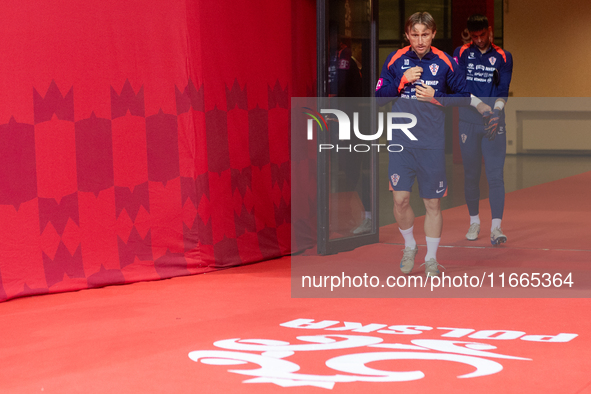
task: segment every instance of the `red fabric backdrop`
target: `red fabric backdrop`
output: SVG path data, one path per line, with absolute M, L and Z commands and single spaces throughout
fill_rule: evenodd
M 315 2 L 308 0 L 246 2 L 191 0 L 100 1 L 66 0 L 56 3 L 34 0 L 7 3 L 3 8 L 0 80 L 0 299 L 179 276 L 281 256 L 290 252 L 290 180 L 289 97 L 313 94 L 315 83 Z

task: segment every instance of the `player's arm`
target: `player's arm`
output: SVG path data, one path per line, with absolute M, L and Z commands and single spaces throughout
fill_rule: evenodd
M 409 68 L 403 74 L 396 66 L 395 62 L 391 62 L 392 57 L 396 55 L 393 52 L 387 59 L 382 69 L 376 88 L 375 96 L 386 99 L 386 98 L 390 99 L 400 97 L 402 92 L 406 85 L 414 82 L 419 79 L 422 73 L 422 68 L 417 66 Z M 383 105 L 389 101 L 378 100 L 379 106 Z
M 459 72 L 464 78 L 465 80 L 466 72 L 466 66 L 465 61 L 460 54 L 460 51 L 462 47 L 457 47 L 454 52 L 453 57 L 454 62 L 455 60 L 456 68 L 456 72 Z
M 486 132 L 485 136 L 490 140 L 494 140 L 497 134 L 502 111 L 503 111 L 509 92 L 509 85 L 511 80 L 513 63 L 511 54 L 505 51 L 506 60 L 500 68 L 499 73 L 498 90 L 497 88 L 498 95 L 495 102 L 493 110 L 489 113 L 484 114 L 485 120 L 488 120 L 485 128 Z
M 498 71 L 499 75 L 499 79 L 497 92 L 498 92 L 497 98 L 495 102 L 495 108 L 502 110 L 507 100 L 509 93 L 509 87 L 511 80 L 512 76 L 513 62 L 512 56 L 509 52 L 505 52 L 506 60 L 502 65 Z
M 400 93 L 398 87 L 400 83 L 400 77 L 397 76 L 394 70 L 389 67 L 390 62 L 395 53 L 393 53 L 388 56 L 382 68 L 379 79 L 376 86 L 375 97 L 378 98 L 383 98 L 383 100 L 377 100 L 380 106 L 384 105 L 393 98 L 400 97 Z
M 462 78 L 467 90 L 466 77 L 467 74 L 466 69 L 466 64 L 465 57 L 460 55 L 462 54 L 460 52 L 462 47 L 458 47 L 454 52 L 454 57 L 452 58 L 456 61 L 457 67 L 455 72 L 462 76 Z M 492 111 L 492 109 L 478 97 L 471 93 L 470 96 L 470 106 L 476 108 L 480 114 L 485 114 Z
M 472 94 L 470 96 L 470 106 L 474 107 L 479 113 L 485 117 L 489 116 L 492 110 L 490 106 L 482 101 L 480 98 Z
M 454 60 L 450 58 L 452 66 L 448 69 L 446 77 L 447 77 L 447 85 L 451 93 L 439 91 L 440 92 L 436 92 L 436 97 L 443 97 L 458 98 L 458 100 L 453 100 L 458 103 L 457 105 L 470 105 L 470 93 L 467 87 L 464 74 L 461 70 L 458 64 L 456 64 Z

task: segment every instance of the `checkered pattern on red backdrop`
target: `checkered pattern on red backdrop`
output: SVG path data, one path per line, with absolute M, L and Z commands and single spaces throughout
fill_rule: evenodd
M 290 252 L 290 174 L 289 97 L 306 95 L 315 84 L 315 3 L 311 1 L 265 2 L 263 7 L 226 0 L 215 2 L 188 0 L 168 2 L 146 0 L 138 10 L 136 3 L 109 1 L 92 4 L 79 0 L 53 5 L 37 0 L 27 0 L 7 7 L 0 52 L 4 54 L 0 76 L 0 299 L 186 275 L 281 256 Z

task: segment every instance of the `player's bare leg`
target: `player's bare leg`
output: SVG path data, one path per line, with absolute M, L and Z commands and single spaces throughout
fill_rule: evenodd
M 440 199 L 424 199 L 423 198 L 426 210 L 426 214 L 424 226 L 425 234 L 428 237 L 437 238 L 441 237 L 443 221 L 440 206 Z
M 441 236 L 443 223 L 440 205 L 440 199 L 423 199 L 426 209 L 426 214 L 424 226 L 426 237 L 427 249 L 427 253 L 425 257 L 425 271 L 428 276 L 435 276 L 439 275 L 438 265 L 436 258 L 436 254 L 439 244 Z
M 393 191 L 394 208 L 393 210 L 394 216 L 401 230 L 405 230 L 413 226 L 415 217 L 414 212 L 410 204 L 410 192 L 406 191 Z
M 403 251 L 403 257 L 400 264 L 400 268 L 403 273 L 407 274 L 411 272 L 414 265 L 414 259 L 418 250 L 413 233 L 413 227 L 415 215 L 410 204 L 410 192 L 406 191 L 393 191 L 393 195 L 394 207 L 393 212 L 400 231 L 405 241 L 405 248 Z

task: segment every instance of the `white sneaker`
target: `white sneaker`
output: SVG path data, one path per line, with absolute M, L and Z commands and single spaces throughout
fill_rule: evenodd
M 426 276 L 437 276 L 441 273 L 437 267 L 446 268 L 441 265 L 437 263 L 437 261 L 433 258 L 429 259 L 431 260 L 424 262 L 421 266 L 425 265 L 425 270 Z
M 480 224 L 478 223 L 472 223 L 469 228 L 467 235 L 466 233 L 466 238 L 469 240 L 473 241 L 477 239 L 479 234 L 480 228 Z
M 403 257 L 401 261 L 400 266 L 401 271 L 405 274 L 407 274 L 411 272 L 414 266 L 414 260 L 416 255 L 418 251 L 418 244 L 414 249 L 410 247 L 406 247 L 403 251 Z
M 369 218 L 365 218 L 363 222 L 356 228 L 351 232 L 356 235 L 364 233 L 367 233 L 371 231 L 372 223 L 371 219 Z
M 507 241 L 507 237 L 503 234 L 501 228 L 497 227 L 492 230 L 490 237 L 492 246 L 493 245 L 498 245 Z

